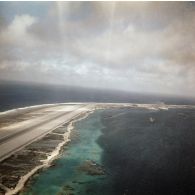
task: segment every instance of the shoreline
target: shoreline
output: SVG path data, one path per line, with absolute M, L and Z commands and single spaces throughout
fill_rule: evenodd
M 26 174 L 20 178 L 20 179 L 14 189 L 11 189 L 6 192 L 5 195 L 14 195 L 19 193 L 24 189 L 25 185 L 33 176 L 36 172 L 44 168 L 50 167 L 52 162 L 59 157 L 59 156 L 64 145 L 71 141 L 71 138 L 70 138 L 72 130 L 74 129 L 74 123 L 75 123 L 86 118 L 96 110 L 94 109 L 91 110 L 85 113 L 81 113 L 77 116 L 75 116 L 69 123 L 68 121 L 67 131 L 63 135 L 64 140 L 58 144 L 56 148 L 49 154 L 45 160 L 41 160 L 42 164 L 36 166 Z M 58 128 L 57 126 L 56 130 Z
M 77 115 L 72 118 L 68 123 L 66 122 L 63 123 L 59 126 L 54 129 L 52 129 L 51 133 L 55 131 L 57 129 L 61 127 L 66 123 L 67 123 L 67 131 L 60 135 L 63 136 L 63 140 L 50 152 L 48 153 L 44 152 L 46 155 L 46 159 L 38 160 L 41 164 L 35 164 L 35 167 L 32 166 L 32 169 L 23 175 L 19 177 L 19 179 L 17 182 L 16 186 L 9 188 L 5 190 L 5 195 L 12 195 L 20 193 L 25 187 L 25 185 L 34 174 L 38 171 L 44 168 L 50 167 L 52 162 L 59 157 L 59 156 L 64 145 L 71 141 L 71 133 L 74 128 L 74 124 L 77 122 L 86 118 L 96 110 L 102 109 L 113 108 L 130 108 L 128 109 L 135 108 L 141 108 L 159 110 L 167 110 L 170 108 L 194 108 L 194 106 L 193 105 L 189 106 L 185 105 L 185 106 L 177 105 L 173 105 L 145 104 L 126 104 L 123 103 L 119 104 L 94 104 L 88 111 L 84 111 Z M 40 140 L 44 137 L 41 138 L 37 140 Z M 37 106 L 32 106 L 35 107 Z M 7 186 L 2 186 L 5 187 Z

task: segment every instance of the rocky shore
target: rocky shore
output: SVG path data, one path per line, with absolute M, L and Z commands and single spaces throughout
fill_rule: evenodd
M 57 129 L 47 135 L 41 139 L 29 145 L 22 150 L 17 152 L 9 158 L 0 163 L 0 173 L 1 171 L 0 179 L 1 183 L 0 190 L 0 194 L 5 194 L 9 192 L 14 189 L 17 185 L 20 179 L 28 173 L 34 168 L 43 164 L 43 163 L 51 154 L 64 139 L 64 135 L 67 131 L 67 125 L 63 125 Z

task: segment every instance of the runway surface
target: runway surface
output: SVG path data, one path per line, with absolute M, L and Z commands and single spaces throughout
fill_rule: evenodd
M 73 118 L 80 114 L 89 110 L 90 106 L 82 104 L 73 105 L 69 104 L 57 104 L 55 105 L 39 107 L 34 107 L 23 110 L 19 112 L 13 112 L 6 114 L 6 116 L 0 118 L 0 161 L 1 161 L 30 143 L 40 138 L 48 133 L 60 125 L 64 123 L 68 122 Z

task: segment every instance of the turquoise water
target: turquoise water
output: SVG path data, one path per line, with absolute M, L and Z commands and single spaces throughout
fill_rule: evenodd
M 91 194 L 99 194 L 98 192 L 103 185 L 101 185 L 101 181 L 105 183 L 105 175 L 98 175 L 92 176 L 78 169 L 82 164 L 89 160 L 95 161 L 96 163 L 101 164 L 102 148 L 98 145 L 96 141 L 102 135 L 101 130 L 103 126 L 100 120 L 100 111 L 94 113 L 87 118 L 83 120 L 79 121 L 75 124 L 75 131 L 79 132 L 78 140 L 73 140 L 68 147 L 69 148 L 64 150 L 61 157 L 56 161 L 54 166 L 42 172 L 36 177 L 33 179 L 32 183 L 25 193 L 24 191 L 22 194 L 29 195 L 49 195 L 62 194 L 66 195 L 71 194 L 78 194 L 82 195 Z

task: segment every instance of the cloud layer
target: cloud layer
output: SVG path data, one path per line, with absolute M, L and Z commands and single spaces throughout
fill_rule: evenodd
M 195 48 L 194 44 L 195 38 L 195 7 L 193 2 L 83 2 L 60 2 L 40 3 L 36 2 L 32 3 L 26 2 L 1 2 L 0 15 L 0 78 L 10 80 L 18 80 L 93 87 L 115 89 L 140 92 L 149 92 L 180 95 L 195 96 L 194 84 L 195 82 Z

